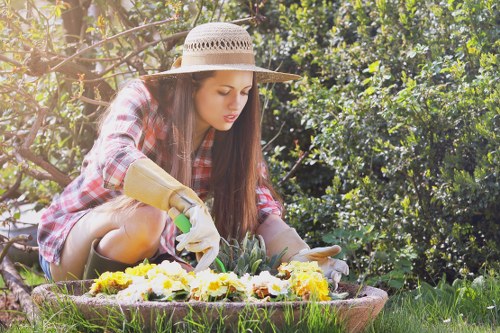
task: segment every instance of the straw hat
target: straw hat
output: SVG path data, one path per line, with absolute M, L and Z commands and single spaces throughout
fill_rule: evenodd
M 203 71 L 226 70 L 251 71 L 255 73 L 258 82 L 281 82 L 298 79 L 301 77 L 293 74 L 278 72 L 256 66 L 252 43 L 252 39 L 247 31 L 243 28 L 237 25 L 230 23 L 208 23 L 197 26 L 188 33 L 184 42 L 182 56 L 175 61 L 170 70 L 148 75 L 141 76 L 145 79 L 165 79 L 174 78 L 180 74 L 199 72 Z

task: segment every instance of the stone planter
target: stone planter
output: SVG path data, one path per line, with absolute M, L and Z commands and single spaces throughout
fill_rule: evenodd
M 221 315 L 225 317 L 226 322 L 233 320 L 238 320 L 238 316 L 241 312 L 250 308 L 258 309 L 263 308 L 271 310 L 271 320 L 279 327 L 285 323 L 285 319 L 292 313 L 294 322 L 299 320 L 301 311 L 307 304 L 307 302 L 241 303 L 231 303 L 217 302 L 212 303 L 202 302 L 149 302 L 135 303 L 118 301 L 104 298 L 94 298 L 84 295 L 90 288 L 93 280 L 83 280 L 41 285 L 35 288 L 32 293 L 33 301 L 39 306 L 48 306 L 58 308 L 63 301 L 72 301 L 83 317 L 96 323 L 103 323 L 110 314 L 123 313 L 128 319 L 135 313 L 140 314 L 147 331 L 154 323 L 154 319 L 163 314 L 167 320 L 171 318 L 174 323 L 183 319 L 192 309 L 196 313 L 204 313 L 207 319 L 219 320 Z M 337 313 L 341 321 L 345 325 L 347 332 L 354 333 L 361 332 L 380 312 L 388 298 L 387 293 L 383 290 L 367 286 L 361 287 L 357 285 L 341 283 L 338 291 L 350 293 L 349 299 L 321 302 L 317 302 L 320 306 L 329 308 Z M 67 290 L 67 293 L 62 293 L 61 290 Z

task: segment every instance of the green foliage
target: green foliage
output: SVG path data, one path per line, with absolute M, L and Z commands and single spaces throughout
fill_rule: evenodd
M 485 266 L 499 267 L 500 218 L 500 138 L 497 131 L 500 126 L 500 92 L 498 64 L 499 45 L 498 6 L 490 1 L 441 2 L 433 1 L 347 1 L 337 2 L 307 0 L 286 2 L 269 9 L 281 22 L 268 24 L 279 37 L 274 37 L 282 59 L 294 60 L 282 66 L 305 76 L 301 82 L 292 86 L 295 99 L 290 102 L 290 112 L 300 116 L 300 126 L 305 129 L 298 135 L 294 146 L 286 142 L 275 142 L 289 147 L 267 152 L 276 178 L 283 178 L 303 153 L 308 152 L 303 171 L 282 186 L 287 202 L 288 219 L 312 245 L 338 244 L 344 247 L 343 255 L 351 267 L 352 276 L 369 283 L 400 288 L 419 278 L 432 282 L 444 274 L 450 279 L 478 274 Z M 280 102 L 281 96 L 272 96 Z
M 222 245 L 221 245 L 218 258 L 219 258 L 228 272 L 231 271 L 235 273 L 239 276 L 242 276 L 247 273 L 251 275 L 257 275 L 263 271 L 268 271 L 276 273 L 282 257 L 285 253 L 285 249 L 282 253 L 267 258 L 265 244 L 261 235 L 254 235 L 247 233 L 241 242 L 233 238 L 228 240 L 222 239 Z M 220 268 L 216 263 L 212 264 L 212 269 L 217 272 L 220 272 Z

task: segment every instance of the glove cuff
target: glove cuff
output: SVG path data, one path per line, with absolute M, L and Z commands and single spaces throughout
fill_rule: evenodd
M 286 230 L 275 235 L 276 236 L 266 243 L 267 252 L 268 256 L 272 257 L 274 255 L 281 253 L 283 249 L 287 248 L 286 252 L 282 258 L 280 262 L 289 262 L 290 258 L 291 258 L 297 254 L 302 250 L 306 249 L 310 249 L 308 245 L 302 239 L 297 233 L 294 228 L 290 228 Z
M 193 190 L 181 183 L 155 163 L 148 158 L 140 158 L 132 163 L 128 169 L 124 179 L 124 194 L 154 207 L 167 211 L 171 207 L 175 207 L 183 213 L 195 203 L 202 204 L 202 202 Z

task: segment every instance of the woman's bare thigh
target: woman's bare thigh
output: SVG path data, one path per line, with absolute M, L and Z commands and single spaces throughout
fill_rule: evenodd
M 149 220 L 156 219 L 150 223 L 159 223 L 157 230 L 163 229 L 165 215 L 160 211 L 155 208 L 140 204 L 124 209 L 115 209 L 112 207 L 115 202 L 111 201 L 93 209 L 79 220 L 73 227 L 69 233 L 64 245 L 61 255 L 61 260 L 59 265 L 51 264 L 51 275 L 55 281 L 74 279 L 80 279 L 83 275 L 84 268 L 87 261 L 92 243 L 95 239 L 104 238 L 107 248 L 112 250 L 119 251 L 128 247 L 134 251 L 133 244 L 128 240 L 134 240 L 127 237 L 137 235 L 137 231 L 132 229 L 138 224 L 136 221 L 145 217 Z M 159 244 L 159 235 L 162 233 L 155 230 L 154 235 L 155 239 L 152 246 L 157 248 Z M 149 256 L 153 250 L 144 251 L 145 256 Z M 120 261 L 135 260 L 125 257 L 125 260 L 116 259 Z M 109 256 L 109 253 L 104 253 L 105 256 Z M 139 256 L 144 254 L 138 253 Z

